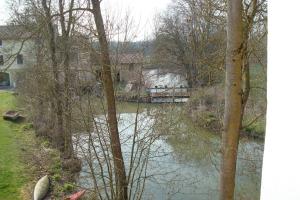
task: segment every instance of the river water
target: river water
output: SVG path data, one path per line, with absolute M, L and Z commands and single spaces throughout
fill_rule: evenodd
M 145 181 L 145 186 L 142 199 L 154 199 L 163 200 L 167 199 L 206 200 L 213 200 L 218 199 L 218 195 L 220 156 L 220 138 L 218 135 L 196 128 L 186 121 L 180 120 L 180 113 L 176 114 L 176 110 L 170 113 L 162 112 L 160 108 L 142 110 L 137 117 L 136 113 L 123 111 L 119 113 L 119 120 L 118 122 L 125 166 L 128 175 L 132 150 L 133 138 L 134 133 L 136 133 L 135 141 L 138 141 L 136 146 L 149 147 L 149 153 L 142 156 L 140 160 L 134 163 L 143 162 L 147 156 L 147 167 L 141 170 L 146 178 Z M 241 139 L 239 146 L 237 171 L 236 182 L 236 199 L 259 199 L 263 150 L 263 142 L 246 139 Z M 84 161 L 82 171 L 79 177 L 79 184 L 84 187 L 92 188 L 94 185 L 90 175 L 91 167 L 88 162 Z M 95 133 L 91 133 L 90 137 L 96 145 L 95 151 L 99 154 L 107 150 L 99 147 L 99 143 L 104 141 L 105 136 L 97 137 Z M 95 118 L 98 129 L 105 130 L 105 116 L 101 115 Z M 80 134 L 80 144 L 87 148 L 88 134 Z M 101 170 L 97 166 L 96 158 L 92 156 L 94 170 Z M 77 147 L 79 156 L 84 157 L 81 149 Z M 107 170 L 103 169 L 105 175 L 107 175 Z M 138 187 L 133 185 L 132 188 Z

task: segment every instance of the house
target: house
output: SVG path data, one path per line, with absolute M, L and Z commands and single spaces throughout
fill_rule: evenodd
M 123 83 L 135 82 L 139 81 L 142 76 L 142 70 L 144 62 L 144 57 L 142 53 L 110 53 L 111 66 L 113 75 L 115 80 L 118 82 L 125 82 Z M 100 70 L 100 53 L 98 52 L 94 52 L 91 54 L 91 58 L 92 68 L 99 72 L 95 72 L 97 73 L 101 73 Z
M 111 59 L 116 76 L 116 80 L 120 82 L 127 82 L 125 83 L 132 82 L 136 82 L 140 80 L 142 76 L 142 70 L 144 59 L 144 57 L 142 53 L 124 53 L 122 54 L 113 54 L 111 55 Z
M 16 25 L 10 25 L 6 26 L 0 26 L 0 87 L 15 87 L 17 83 L 16 76 L 17 72 L 31 66 L 36 63 L 35 46 L 35 39 L 31 37 L 30 33 L 24 30 L 22 26 Z
M 17 74 L 28 68 L 32 67 L 37 64 L 37 57 L 38 51 L 36 50 L 41 42 L 38 38 L 33 36 L 33 34 L 25 30 L 23 26 L 17 25 L 9 25 L 5 26 L 0 26 L 0 87 L 9 87 L 13 88 L 17 86 Z M 70 50 L 70 72 L 75 82 L 79 84 L 85 84 L 95 78 L 93 71 L 90 66 L 90 62 L 88 48 L 87 46 L 90 45 L 88 38 L 78 33 L 73 35 L 71 39 L 72 46 Z M 63 43 L 59 40 L 63 39 L 57 34 L 57 42 L 58 46 L 57 52 L 59 67 L 62 63 L 62 53 L 60 44 Z M 63 75 L 61 72 L 61 80 L 63 79 Z

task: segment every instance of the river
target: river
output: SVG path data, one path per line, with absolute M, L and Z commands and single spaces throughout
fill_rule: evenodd
M 119 120 L 118 122 L 125 166 L 128 174 L 130 164 L 148 163 L 146 165 L 137 167 L 141 172 L 139 176 L 145 178 L 145 187 L 136 191 L 143 191 L 143 199 L 156 199 L 160 200 L 171 199 L 177 200 L 181 199 L 192 200 L 213 200 L 218 199 L 219 171 L 220 161 L 220 137 L 216 134 L 210 133 L 195 127 L 192 123 L 182 119 L 180 110 L 180 106 L 170 109 L 166 109 L 163 107 L 158 106 L 149 108 L 141 107 L 138 117 L 132 110 L 123 109 L 118 113 Z M 243 199 L 252 200 L 259 199 L 263 150 L 263 142 L 243 138 L 240 142 L 239 146 L 236 184 L 236 199 Z M 79 137 L 80 143 L 85 148 L 76 148 L 80 157 L 84 158 L 83 167 L 79 177 L 78 182 L 81 186 L 91 188 L 95 186 L 91 178 L 91 163 L 86 162 L 86 157 L 83 156 L 83 149 L 88 149 L 87 144 L 91 137 L 96 147 L 95 152 L 104 156 L 106 151 L 98 144 L 109 141 L 103 135 L 99 137 L 99 135 L 92 133 L 89 138 L 87 134 L 81 134 Z M 138 152 L 139 147 L 141 149 L 149 147 L 149 152 L 141 154 L 133 163 L 130 162 L 132 153 L 133 136 L 136 132 L 136 144 L 134 152 Z M 105 115 L 99 115 L 95 119 L 98 129 L 105 133 Z M 92 160 L 93 170 L 101 170 L 95 156 L 89 156 Z M 108 176 L 107 169 L 102 169 L 104 175 L 98 174 L 99 176 Z M 131 188 L 135 189 L 139 187 L 133 184 Z M 135 120 L 137 116 L 137 123 L 135 128 Z M 135 180 L 142 180 L 137 176 Z

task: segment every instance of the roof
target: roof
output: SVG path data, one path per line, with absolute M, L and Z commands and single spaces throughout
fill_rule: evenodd
M 132 63 L 136 64 L 144 62 L 143 61 L 144 57 L 142 53 L 123 53 L 121 54 L 113 54 L 111 55 L 111 59 L 113 63 L 124 64 L 128 64 Z
M 134 64 L 138 64 L 143 63 L 144 59 L 144 57 L 142 53 L 123 53 L 119 54 L 110 54 L 110 58 L 112 63 L 119 65 L 124 64 L 129 64 L 133 63 Z M 99 64 L 99 53 L 92 52 L 91 57 L 92 63 L 96 65 Z
M 30 32 L 25 30 L 24 26 L 18 25 L 3 25 L 5 26 L 0 26 L 0 39 L 4 40 L 7 39 L 9 40 L 14 39 L 22 39 L 29 38 L 31 36 Z

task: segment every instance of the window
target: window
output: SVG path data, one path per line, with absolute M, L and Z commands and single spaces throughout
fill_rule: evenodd
M 4 63 L 3 55 L 0 55 L 0 66 L 5 64 Z
M 10 86 L 10 79 L 9 74 L 4 72 L 0 72 L 0 86 Z
M 22 54 L 18 54 L 17 57 L 17 64 L 23 64 L 23 55 Z

